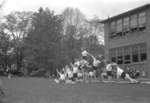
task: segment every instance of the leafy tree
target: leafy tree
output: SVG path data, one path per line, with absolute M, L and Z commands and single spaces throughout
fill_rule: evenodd
M 5 71 L 7 68 L 8 65 L 9 67 L 11 60 L 10 62 L 12 47 L 11 49 L 11 45 L 10 36 L 6 33 L 4 31 L 3 25 L 1 25 L 0 36 L 0 65 Z
M 55 15 L 53 11 L 50 11 L 47 7 L 46 9 L 40 8 L 38 12 L 34 13 L 32 20 L 32 27 L 25 40 L 25 44 L 26 44 L 25 48 L 26 48 L 25 52 L 26 58 L 25 58 L 28 63 L 29 64 L 34 65 L 34 68 L 38 69 L 42 68 L 51 72 L 55 71 L 56 66 L 57 68 L 58 60 L 59 60 L 58 55 L 60 51 L 59 52 L 59 47 L 62 35 L 62 20 L 60 15 Z
M 76 7 L 76 9 L 68 7 L 68 8 L 65 9 L 62 13 L 62 14 L 64 21 L 64 27 L 67 27 L 69 25 L 73 25 L 77 27 L 77 28 L 81 27 L 81 26 L 84 22 L 85 18 L 86 19 L 84 14 L 78 9 Z
M 104 45 L 103 44 L 99 44 L 98 37 L 94 35 L 89 36 L 88 38 L 84 38 L 83 41 L 83 47 L 87 49 L 88 51 L 97 56 L 98 55 L 104 55 Z
M 80 56 L 80 52 L 79 52 L 81 48 L 79 47 L 81 47 L 80 43 L 81 43 L 79 39 L 77 39 L 75 35 L 76 35 L 77 30 L 75 26 L 73 25 L 68 25 L 66 30 L 64 44 L 66 45 L 64 45 L 66 50 L 65 50 L 67 54 L 69 57 L 68 57 L 70 62 L 74 62 L 74 59 L 79 57 Z
M 32 12 L 19 12 L 15 11 L 17 12 L 13 12 L 7 15 L 6 14 L 5 20 L 6 18 L 6 21 L 4 25 L 5 25 L 5 31 L 8 35 L 9 33 L 10 39 L 11 37 L 12 46 L 14 54 L 13 57 L 14 55 L 14 64 L 16 64 L 17 68 L 18 71 L 22 66 L 23 58 L 23 49 L 24 45 L 23 40 L 25 36 L 26 38 L 27 32 L 28 34 L 29 29 L 31 26 L 31 20 Z

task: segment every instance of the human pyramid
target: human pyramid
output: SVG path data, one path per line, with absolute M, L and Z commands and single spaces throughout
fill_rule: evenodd
M 77 82 L 85 82 L 100 81 L 104 82 L 104 79 L 107 77 L 110 81 L 110 78 L 116 77 L 116 79 L 122 78 L 125 79 L 130 80 L 128 81 L 132 83 L 136 83 L 140 82 L 130 77 L 130 75 L 128 73 L 124 72 L 124 70 L 119 67 L 116 63 L 107 63 L 107 64 L 104 70 L 102 70 L 102 68 L 100 66 L 101 63 L 105 61 L 101 60 L 100 60 L 96 58 L 91 54 L 85 50 L 83 50 L 81 54 L 82 55 L 82 59 L 76 59 L 74 63 L 70 63 L 70 64 L 65 66 L 62 70 L 56 70 L 58 75 L 58 79 L 57 77 L 54 81 L 57 83 L 69 83 L 73 84 Z M 102 79 L 98 80 L 98 78 L 99 77 Z

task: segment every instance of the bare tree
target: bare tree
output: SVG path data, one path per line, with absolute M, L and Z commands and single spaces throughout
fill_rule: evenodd
M 64 19 L 64 26 L 67 27 L 69 25 L 74 25 L 79 28 L 83 23 L 85 19 L 86 19 L 84 14 L 78 9 L 76 8 L 77 9 L 71 8 L 66 8 L 63 12 L 62 14 Z
M 1 10 L 4 6 L 6 2 L 6 0 L 3 0 L 0 4 L 0 8 Z

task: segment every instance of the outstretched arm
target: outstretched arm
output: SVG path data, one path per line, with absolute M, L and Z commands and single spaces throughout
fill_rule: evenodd
M 94 62 L 97 60 L 92 54 L 88 53 L 89 56 L 91 56 Z
M 71 62 L 70 64 L 73 69 L 74 66 Z
M 91 56 L 94 61 L 96 61 L 97 60 L 92 54 Z
M 60 71 L 59 73 L 58 69 L 56 69 L 57 72 L 60 76 Z

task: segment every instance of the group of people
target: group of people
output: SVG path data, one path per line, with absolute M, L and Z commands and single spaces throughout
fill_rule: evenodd
M 61 82 L 65 82 L 74 83 L 78 81 L 83 81 L 90 82 L 88 81 L 95 79 L 96 81 L 96 72 L 100 63 L 100 60 L 97 59 L 92 55 L 85 50 L 83 52 L 82 50 L 81 56 L 82 54 L 82 58 L 80 59 L 76 59 L 74 63 L 69 63 L 71 64 L 67 65 L 62 69 L 59 71 L 57 68 L 57 73 L 59 76 L 60 77 L 54 80 L 58 83 Z
M 98 80 L 97 77 L 100 77 L 101 82 L 102 81 L 106 78 L 105 77 L 110 80 L 110 78 L 121 79 L 119 78 L 128 80 L 132 83 L 137 83 L 140 81 L 136 81 L 138 80 L 132 78 L 129 74 L 130 73 L 125 72 L 124 69 L 120 68 L 116 63 L 106 63 L 105 68 L 106 69 L 102 69 L 102 67 L 100 67 L 100 64 L 105 61 L 99 58 L 100 59 L 98 59 L 91 54 L 85 50 L 83 50 L 81 54 L 82 55 L 82 59 L 76 59 L 74 63 L 70 63 L 70 64 L 65 66 L 63 69 L 59 70 L 57 69 L 58 78 L 55 79 L 55 82 L 58 83 L 62 82 L 69 83 L 76 83 L 78 81 L 84 81 L 88 82 L 92 80 Z

